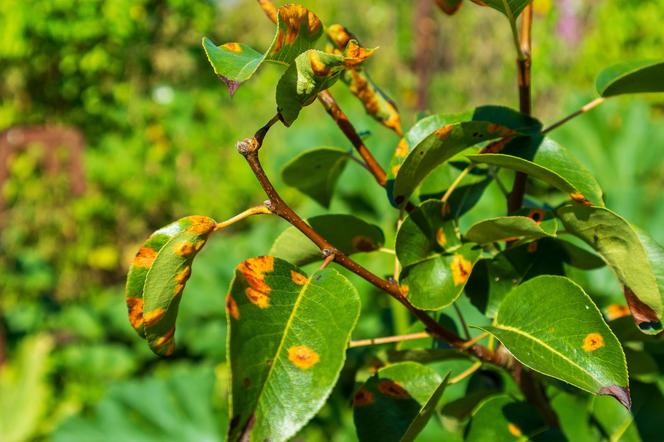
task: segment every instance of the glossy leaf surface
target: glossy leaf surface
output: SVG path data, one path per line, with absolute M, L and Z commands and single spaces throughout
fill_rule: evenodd
M 323 27 L 317 16 L 305 8 L 299 5 L 287 5 L 278 9 L 276 33 L 271 45 L 264 54 L 263 54 L 241 43 L 228 43 L 217 46 L 210 40 L 206 38 L 203 39 L 203 45 L 209 61 L 217 75 L 227 84 L 232 95 L 241 83 L 251 78 L 262 63 L 267 62 L 274 62 L 286 66 L 290 65 L 299 54 L 313 48 L 323 31 Z
M 278 258 L 263 256 L 246 260 L 238 266 L 227 299 L 229 337 L 228 350 L 232 382 L 229 440 L 282 441 L 292 437 L 322 406 L 334 385 L 345 360 L 346 347 L 360 311 L 359 295 L 347 279 L 332 268 L 321 269 L 308 278 L 300 269 Z
M 604 321 L 600 312 L 587 294 L 576 284 L 567 278 L 559 276 L 540 276 L 522 284 L 509 293 L 502 302 L 493 324 L 482 328 L 496 336 L 519 361 L 534 370 L 564 381 L 593 394 L 613 395 L 626 407 L 630 406 L 626 361 L 620 343 Z
M 664 61 L 642 61 L 623 63 L 604 69 L 598 76 L 596 80 L 596 88 L 599 94 L 603 97 L 608 97 L 625 94 L 643 93 L 660 92 L 664 92 Z
M 282 171 L 282 178 L 285 184 L 296 188 L 325 207 L 329 207 L 336 184 L 350 156 L 348 152 L 337 148 L 317 148 L 300 154 L 288 163 Z
M 657 334 L 662 330 L 661 322 L 663 309 L 664 277 L 662 269 L 664 265 L 664 254 L 662 248 L 644 234 L 639 235 L 624 219 L 607 209 L 598 207 L 590 207 L 568 204 L 557 210 L 557 215 L 562 221 L 567 230 L 590 245 L 602 256 L 624 285 L 626 298 L 635 322 L 644 333 Z
M 383 246 L 385 240 L 382 230 L 378 227 L 352 215 L 337 214 L 315 216 L 306 221 L 333 245 L 347 255 L 351 255 L 357 253 L 374 251 Z M 307 237 L 294 227 L 288 227 L 275 241 L 270 251 L 270 255 L 278 257 L 297 265 L 303 265 L 323 259 L 320 250 Z M 344 226 L 340 230 L 339 226 Z
M 464 236 L 466 240 L 481 244 L 519 239 L 536 239 L 544 237 L 554 237 L 557 227 L 555 220 L 538 222 L 529 217 L 523 216 L 507 216 L 488 219 L 479 222 L 470 227 Z
M 163 356 L 169 356 L 175 349 L 175 324 L 180 301 L 186 282 L 190 276 L 193 259 L 205 244 L 209 235 L 217 225 L 213 219 L 203 216 L 190 216 L 181 219 L 153 233 L 138 251 L 133 261 L 128 275 L 125 293 L 130 323 L 139 335 L 146 338 L 151 349 L 156 353 Z

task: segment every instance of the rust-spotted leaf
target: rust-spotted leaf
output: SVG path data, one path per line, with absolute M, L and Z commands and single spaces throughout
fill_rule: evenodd
M 229 441 L 281 441 L 290 438 L 316 414 L 325 401 L 335 383 L 344 362 L 347 344 L 360 312 L 359 294 L 345 277 L 332 268 L 326 268 L 309 275 L 286 261 L 269 256 L 248 259 L 238 266 L 228 295 L 229 315 L 228 321 L 229 337 L 228 346 L 231 371 L 231 422 L 229 430 Z
M 191 266 L 194 258 L 205 244 L 209 235 L 214 229 L 216 224 L 213 219 L 203 216 L 188 216 L 168 225 L 152 234 L 137 252 L 128 274 L 125 293 L 130 323 L 140 336 L 146 338 L 151 349 L 159 355 L 167 356 L 171 354 L 175 347 L 174 335 L 175 325 L 180 299 L 186 283 L 191 273 Z

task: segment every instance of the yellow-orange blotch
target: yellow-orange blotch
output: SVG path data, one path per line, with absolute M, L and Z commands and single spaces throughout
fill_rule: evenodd
M 408 144 L 405 138 L 402 138 L 398 144 L 396 149 L 395 150 L 394 155 L 398 157 L 406 157 L 408 153 Z
M 454 284 L 455 286 L 463 284 L 467 281 L 471 273 L 472 269 L 472 263 L 459 254 L 455 254 L 452 259 L 451 267 Z
M 314 366 L 320 359 L 319 355 L 315 351 L 308 347 L 303 345 L 295 346 L 288 349 L 288 359 L 297 367 L 303 369 L 308 369 Z
M 445 233 L 443 229 L 444 228 L 438 228 L 436 232 L 436 239 L 439 245 L 444 246 L 446 245 L 447 241 Z
M 240 318 L 240 314 L 239 309 L 237 303 L 230 293 L 227 295 L 226 302 L 226 308 L 229 314 L 233 319 L 237 320 Z
M 582 193 L 578 192 L 574 192 L 569 195 L 571 199 L 575 202 L 582 204 L 586 206 L 590 206 L 592 205 L 590 201 L 586 199 L 586 198 Z
M 157 251 L 149 247 L 141 247 L 135 256 L 132 265 L 136 267 L 145 268 L 150 268 L 155 259 L 157 255 Z
M 165 308 L 160 307 L 156 309 L 149 312 L 144 312 L 143 317 L 143 322 L 145 326 L 151 326 L 155 324 L 165 316 L 166 312 Z
M 245 291 L 247 298 L 254 304 L 261 308 L 267 308 L 269 305 L 269 294 L 272 290 L 265 282 L 265 274 L 274 271 L 274 259 L 270 256 L 263 256 L 249 259 L 241 263 L 238 267 L 238 271 L 240 271 L 250 286 Z
M 435 133 L 437 138 L 441 139 L 447 137 L 453 130 L 455 126 L 451 124 L 449 124 L 437 129 Z
M 384 379 L 379 382 L 378 386 L 378 390 L 383 394 L 397 399 L 409 399 L 411 396 L 405 389 L 395 382 L 391 380 Z
M 343 49 L 347 44 L 351 37 L 347 30 L 342 25 L 338 24 L 332 24 L 327 29 L 328 36 L 334 41 L 338 48 Z
M 189 256 L 195 253 L 196 251 L 194 246 L 195 245 L 190 242 L 186 241 L 175 244 L 174 251 L 177 255 L 185 257 Z
M 221 47 L 235 53 L 240 53 L 242 52 L 242 48 L 238 43 L 234 42 L 230 43 L 227 43 L 222 45 Z
M 169 341 L 173 339 L 175 331 L 174 327 L 170 329 L 163 335 L 155 340 L 153 345 L 157 347 L 161 347 L 168 343 Z
M 374 402 L 374 398 L 373 393 L 370 392 L 363 387 L 361 387 L 354 396 L 352 404 L 354 407 L 358 407 L 370 405 Z
M 250 302 L 262 309 L 268 308 L 270 303 L 268 294 L 254 289 L 251 286 L 245 289 L 245 293 Z
M 329 75 L 331 71 L 329 66 L 320 59 L 318 52 L 314 51 L 309 51 L 308 56 L 309 54 L 309 59 L 310 65 L 314 74 L 321 77 L 325 77 Z
M 176 274 L 175 281 L 178 283 L 183 283 L 187 281 L 191 274 L 191 266 L 187 265 L 181 271 Z
M 292 270 L 291 269 L 290 275 L 291 273 L 291 278 L 294 283 L 301 286 L 306 284 L 308 280 L 308 278 L 301 274 Z
M 591 352 L 597 350 L 605 345 L 604 339 L 602 335 L 598 333 L 590 333 L 584 338 L 583 347 L 582 345 L 583 350 L 587 352 Z
M 608 320 L 611 321 L 623 317 L 630 315 L 630 311 L 628 307 L 624 305 L 613 304 L 606 307 L 606 315 Z
M 143 325 L 143 308 L 144 302 L 142 298 L 132 297 L 128 297 L 126 301 L 128 308 L 128 314 L 130 323 L 133 328 L 137 329 Z
M 511 434 L 516 437 L 520 437 L 522 436 L 522 432 L 520 428 L 516 425 L 515 424 L 510 422 L 508 425 L 508 430 L 510 433 Z
M 187 232 L 193 233 L 199 235 L 205 235 L 209 233 L 215 229 L 216 224 L 213 220 L 208 217 L 204 216 L 199 216 L 189 216 L 188 218 L 193 224 L 187 228 Z

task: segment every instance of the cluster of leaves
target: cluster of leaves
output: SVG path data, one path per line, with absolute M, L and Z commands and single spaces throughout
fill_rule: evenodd
M 430 311 L 439 315 L 443 329 L 446 309 L 459 306 L 466 297 L 480 314 L 467 323 L 480 331 L 471 336 L 434 345 L 431 339 L 398 348 L 399 352 L 357 387 L 353 397 L 354 419 L 359 439 L 414 440 L 435 413 L 455 417 L 464 425 L 465 440 L 495 440 L 541 436 L 559 440 L 582 432 L 614 435 L 628 427 L 612 428 L 610 405 L 590 412 L 582 401 L 575 407 L 576 419 L 559 411 L 579 396 L 560 394 L 562 404 L 551 404 L 560 417 L 544 419 L 522 399 L 532 400 L 527 387 L 495 396 L 497 388 L 472 388 L 468 376 L 485 363 L 506 360 L 502 379 L 513 365 L 542 375 L 550 390 L 569 391 L 565 383 L 592 394 L 613 396 L 628 409 L 632 405 L 627 368 L 629 358 L 638 372 L 644 354 L 626 344 L 658 341 L 664 312 L 664 249 L 645 233 L 605 207 L 602 191 L 594 176 L 566 148 L 548 138 L 539 120 L 506 107 L 484 106 L 467 113 L 426 116 L 405 133 L 394 154 L 385 185 L 388 200 L 400 211 L 408 211 L 395 236 L 395 255 L 402 269 L 398 279 L 399 300 L 421 319 Z M 379 251 L 386 240 L 379 228 L 351 215 L 331 214 L 311 219 L 305 228 L 293 213 L 277 213 L 295 225 L 277 239 L 270 255 L 247 259 L 238 265 L 226 301 L 228 320 L 228 359 L 231 373 L 228 435 L 231 440 L 283 440 L 291 437 L 322 408 L 342 369 L 350 337 L 360 314 L 360 298 L 353 284 L 327 260 L 309 275 L 301 266 L 329 257 L 343 264 L 352 253 Z M 296 4 L 275 9 L 263 3 L 278 27 L 273 42 L 264 54 L 237 42 L 216 46 L 205 38 L 203 44 L 211 65 L 232 93 L 266 61 L 287 67 L 276 87 L 277 118 L 289 127 L 305 107 L 341 77 L 375 119 L 399 135 L 402 131 L 396 107 L 370 80 L 361 64 L 370 54 L 339 24 L 328 27 L 331 44 L 325 52 L 314 48 L 324 29 L 315 14 Z M 212 234 L 229 224 L 193 215 L 158 230 L 140 248 L 128 277 L 126 296 L 131 324 L 157 354 L 168 355 L 173 351 L 177 310 L 194 258 Z M 285 166 L 283 180 L 327 207 L 338 178 L 351 154 L 330 148 L 309 151 Z M 489 184 L 507 178 L 510 171 L 526 174 L 536 183 L 521 208 L 505 216 L 484 219 L 463 230 L 459 219 L 477 203 Z M 664 92 L 664 62 L 638 62 L 611 67 L 598 75 L 597 88 L 601 100 L 617 95 L 646 92 Z M 609 266 L 624 286 L 627 309 L 616 306 L 609 316 L 632 316 L 636 329 L 623 322 L 608 324 L 592 298 L 567 275 L 568 266 L 587 270 Z M 517 18 L 529 1 L 479 1 L 503 13 L 515 28 Z M 281 201 L 254 157 L 250 164 L 271 199 L 267 209 L 276 212 Z M 265 132 L 241 146 L 245 155 L 256 154 Z M 335 250 L 314 248 L 306 242 L 323 237 Z M 453 13 L 461 2 L 441 2 L 444 12 Z M 484 338 L 490 342 L 481 351 L 465 352 Z M 638 407 L 648 407 L 656 398 L 645 398 Z M 438 340 L 446 336 L 428 327 Z M 465 383 L 466 391 L 449 391 Z M 459 369 L 458 359 L 471 364 Z M 345 266 L 361 275 L 356 266 Z M 459 185 L 467 175 L 470 183 Z

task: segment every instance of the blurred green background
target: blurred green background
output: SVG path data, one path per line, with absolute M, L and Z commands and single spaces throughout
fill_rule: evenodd
M 235 141 L 249 136 L 275 113 L 274 88 L 281 69 L 267 66 L 231 99 L 208 65 L 199 41 L 205 34 L 218 43 L 239 40 L 261 50 L 269 44 L 274 28 L 253 0 L 0 0 L 0 129 L 3 139 L 0 161 L 0 441 L 222 441 L 226 424 L 225 295 L 233 267 L 244 258 L 266 253 L 285 223 L 268 218 L 253 219 L 215 237 L 198 259 L 181 308 L 177 338 L 180 347 L 171 360 L 159 360 L 133 332 L 126 319 L 123 291 L 124 274 L 139 244 L 155 229 L 187 214 L 208 215 L 221 220 L 265 199 L 235 147 Z M 373 78 L 400 106 L 405 129 L 423 112 L 459 112 L 484 104 L 517 105 L 514 56 L 507 22 L 497 12 L 467 3 L 454 18 L 442 15 L 429 0 L 352 2 L 347 0 L 303 1 L 327 24 L 343 23 L 368 47 L 381 47 L 367 65 Z M 536 0 L 533 74 L 535 113 L 548 124 L 593 98 L 593 78 L 600 68 L 625 59 L 660 58 L 664 47 L 664 0 Z M 664 161 L 664 100 L 649 97 L 614 100 L 552 134 L 595 172 L 606 193 L 607 205 L 664 243 Z M 262 159 L 285 197 L 307 217 L 326 210 L 280 183 L 279 168 L 300 151 L 317 146 L 351 147 L 319 105 L 308 106 L 290 130 L 277 126 L 266 140 Z M 382 192 L 362 169 L 352 165 L 344 172 L 331 211 L 355 214 L 386 228 L 389 248 L 395 216 Z M 348 397 L 354 379 L 343 374 L 341 384 L 324 410 L 302 431 L 301 440 L 354 440 Z M 361 107 L 340 82 L 331 90 L 382 163 L 386 166 L 398 139 L 365 116 Z M 402 331 L 405 323 L 371 287 L 354 279 L 362 293 L 365 313 L 354 335 L 365 338 Z M 585 282 L 588 289 L 608 303 L 621 298 L 620 290 L 610 273 L 597 271 Z M 502 211 L 505 203 L 493 192 L 468 217 Z M 380 273 L 390 273 L 390 257 L 362 257 L 363 262 Z M 351 352 L 349 358 L 361 366 L 365 354 Z M 57 141 L 65 127 L 74 141 Z

